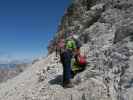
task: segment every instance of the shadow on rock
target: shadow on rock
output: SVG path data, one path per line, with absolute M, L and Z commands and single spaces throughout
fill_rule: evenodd
M 62 85 L 62 81 L 63 77 L 62 75 L 58 75 L 56 78 L 49 81 L 49 84 L 54 85 Z
M 125 88 L 129 88 L 133 87 L 133 79 L 132 79 L 127 83 L 129 84 L 125 86 Z

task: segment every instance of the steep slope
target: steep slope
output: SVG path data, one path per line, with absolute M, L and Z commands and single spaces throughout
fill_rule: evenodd
M 51 54 L 45 59 L 36 62 L 24 72 L 18 76 L 13 79 L 6 82 L 0 85 L 0 100 L 133 100 L 133 67 L 133 41 L 130 39 L 133 35 L 133 16 L 132 18 L 133 0 L 73 0 L 73 3 L 68 7 L 67 11 L 63 17 L 59 26 L 58 32 L 49 46 L 49 51 Z M 68 36 L 69 31 L 70 32 L 73 31 L 80 36 L 80 40 L 84 43 L 81 49 L 81 52 L 86 54 L 88 63 L 86 70 L 84 72 L 80 73 L 75 77 L 73 81 L 75 85 L 73 88 L 67 89 L 63 89 L 61 85 L 62 83 L 62 65 L 58 62 L 59 58 L 55 56 L 54 50 L 56 46 L 56 44 L 62 36 Z M 63 29 L 64 33 L 60 33 Z
M 132 85 L 132 70 L 133 72 L 132 63 L 132 56 L 128 56 L 131 58 L 130 59 L 129 61 L 127 57 L 128 57 L 127 53 L 129 53 L 133 56 L 133 48 L 132 46 L 133 42 L 127 42 L 128 38 L 120 44 L 119 48 L 112 47 L 112 45 L 108 42 L 111 38 L 111 34 L 107 34 L 110 36 L 105 35 L 105 36 L 102 35 L 99 40 L 95 40 L 93 44 L 88 43 L 84 45 L 81 49 L 82 49 L 82 52 L 86 52 L 86 53 L 89 58 L 88 60 L 89 62 L 88 68 L 83 72 L 77 75 L 74 79 L 75 87 L 73 88 L 67 89 L 63 89 L 61 85 L 62 83 L 62 67 L 60 63 L 56 63 L 58 62 L 58 58 L 55 58 L 55 54 L 54 53 L 50 55 L 45 59 L 43 59 L 37 62 L 31 67 L 29 67 L 26 71 L 15 78 L 4 83 L 0 85 L 0 100 L 63 100 L 116 100 L 131 100 L 133 99 L 132 94 L 133 90 Z M 101 47 L 98 46 L 100 42 L 104 37 L 108 40 L 103 42 L 107 44 Z M 127 47 L 128 49 L 130 48 L 129 52 L 128 52 Z M 99 49 L 101 50 L 99 53 Z M 111 51 L 113 50 L 114 52 Z
M 47 69 L 48 64 L 51 64 L 52 58 L 51 56 L 47 57 L 49 58 L 43 59 L 40 61 L 39 61 L 32 66 L 30 67 L 24 72 L 18 76 L 11 80 L 9 80 L 5 83 L 2 83 L 0 86 L 0 100 L 28 100 L 26 99 L 28 95 L 29 97 L 31 93 L 32 96 L 32 92 L 34 94 L 34 91 L 36 95 L 37 91 L 36 90 L 40 91 L 39 90 L 39 86 L 41 89 L 41 85 L 45 85 L 43 84 L 39 84 L 39 76 L 38 72 L 42 71 L 43 70 Z M 33 97 L 36 96 L 34 95 L 33 95 Z M 46 83 L 48 81 L 47 79 Z
M 86 94 L 88 98 L 99 98 L 107 100 L 107 96 L 108 95 L 97 92 L 100 91 L 106 93 L 105 88 L 105 87 L 102 83 L 102 81 L 100 84 L 100 80 L 98 81 L 95 79 L 91 78 L 88 80 L 84 79 L 91 77 L 93 74 L 93 77 L 99 73 L 94 73 L 92 72 L 88 73 L 88 71 L 84 72 L 79 78 L 78 76 L 76 80 L 75 78 L 75 83 L 82 81 L 85 81 L 81 84 L 76 86 L 76 84 L 75 85 L 75 87 L 71 89 L 63 89 L 61 85 L 62 81 L 61 83 L 62 68 L 60 64 L 57 64 L 57 61 L 53 58 L 55 55 L 54 53 L 47 58 L 40 61 L 36 63 L 31 67 L 29 67 L 26 71 L 15 78 L 4 83 L 0 85 L 0 99 L 3 100 L 57 100 L 55 99 L 60 100 L 64 99 L 69 100 L 69 99 L 76 100 L 82 100 L 82 98 L 86 98 Z M 97 93 L 97 96 L 93 97 L 92 93 Z M 82 80 L 79 79 L 81 76 L 85 78 L 82 79 Z M 83 76 L 86 75 L 88 76 L 86 77 Z

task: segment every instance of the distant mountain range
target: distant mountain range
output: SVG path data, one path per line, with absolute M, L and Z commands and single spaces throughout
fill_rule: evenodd
M 0 64 L 0 68 L 15 68 L 17 64 Z
M 17 64 L 18 65 L 19 63 L 19 65 L 22 64 L 29 64 L 33 62 L 29 60 L 21 60 L 23 61 L 17 60 L 13 60 L 9 62 L 4 62 L 0 61 L 0 68 L 15 68 Z
M 1 82 L 5 82 L 5 81 L 12 78 L 16 76 L 20 73 L 24 71 L 28 66 L 28 64 L 0 64 L 0 84 Z

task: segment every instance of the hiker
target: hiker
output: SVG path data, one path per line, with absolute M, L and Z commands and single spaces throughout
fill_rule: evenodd
M 76 50 L 77 52 L 76 48 L 77 50 L 76 43 L 74 40 L 73 34 L 70 33 L 70 36 L 66 39 L 60 39 L 59 43 L 58 41 L 58 46 L 60 49 L 59 53 L 60 51 L 60 59 L 63 66 L 63 87 L 69 88 L 73 87 L 73 85 L 71 81 L 71 80 L 73 76 L 72 75 L 71 62 L 74 55 L 76 55 Z
M 63 66 L 63 87 L 73 87 L 73 85 L 71 81 L 71 80 L 76 74 L 84 69 L 84 64 L 82 64 L 86 61 L 85 60 L 80 54 L 80 51 L 81 43 L 78 38 L 79 38 L 79 36 L 75 34 L 72 31 L 66 39 L 61 38 L 59 42 L 58 41 L 58 46 L 60 49 L 60 60 Z M 73 65 L 76 64 L 76 67 Z
M 79 47 L 80 49 L 80 47 L 76 45 L 79 44 L 77 40 L 78 36 L 77 36 L 72 32 L 68 34 L 70 35 L 69 36 L 66 40 L 66 48 L 67 52 L 72 56 L 68 59 L 70 60 L 69 63 L 71 65 L 69 65 L 71 69 L 71 76 L 73 79 L 74 75 L 72 68 L 73 68 L 72 65 L 72 60 L 76 58 L 76 57 L 80 51 Z
M 81 56 L 80 49 L 81 45 L 82 46 L 80 39 L 79 41 L 79 36 L 75 34 L 73 35 L 73 39 L 75 42 L 76 46 L 76 50 L 74 55 L 74 59 L 72 59 L 72 65 L 71 63 L 72 67 L 72 75 L 73 77 L 78 73 L 84 70 L 87 63 L 86 61 L 86 57 L 82 55 Z

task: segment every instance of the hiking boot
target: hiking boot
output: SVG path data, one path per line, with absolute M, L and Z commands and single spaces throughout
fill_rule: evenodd
M 74 86 L 71 81 L 66 81 L 68 82 L 64 82 L 63 85 L 64 88 L 70 88 L 74 87 Z
M 72 83 L 71 82 L 62 86 L 65 88 L 70 88 L 74 87 Z

